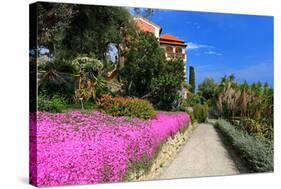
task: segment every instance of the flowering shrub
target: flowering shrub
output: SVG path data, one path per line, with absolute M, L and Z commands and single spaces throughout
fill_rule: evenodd
M 186 128 L 190 120 L 189 116 L 184 112 L 168 113 L 161 112 L 156 114 L 154 118 L 147 120 L 142 120 L 137 118 L 121 117 L 114 117 L 99 112 L 83 113 L 77 112 L 59 113 L 37 112 L 37 124 L 31 120 L 31 131 L 37 130 L 37 132 L 30 132 L 32 141 L 30 139 L 31 147 L 30 178 L 32 183 L 38 186 L 51 186 L 71 184 L 83 184 L 109 182 L 118 182 L 123 180 L 128 171 L 128 165 L 132 162 L 142 161 L 144 159 L 151 160 L 161 143 L 181 129 Z
M 100 108 L 108 114 L 115 116 L 125 116 L 136 117 L 146 119 L 150 118 L 156 114 L 156 113 L 152 105 L 148 101 L 141 99 L 130 97 L 125 97 L 127 98 L 121 97 L 112 97 L 109 95 L 102 95 L 102 96 L 99 101 Z

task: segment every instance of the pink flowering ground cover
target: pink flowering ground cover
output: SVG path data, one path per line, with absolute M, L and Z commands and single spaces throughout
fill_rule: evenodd
M 114 117 L 98 112 L 82 113 L 78 112 L 58 113 L 37 112 L 37 125 L 35 120 L 31 120 L 30 144 L 30 179 L 32 183 L 38 186 L 51 186 L 94 183 L 113 182 L 119 182 L 123 180 L 128 171 L 130 162 L 137 162 L 144 159 L 151 160 L 154 154 L 159 147 L 161 143 L 181 129 L 187 127 L 190 120 L 188 114 L 181 112 L 170 113 L 158 112 L 156 116 L 148 120 L 141 120 L 136 118 L 122 117 Z

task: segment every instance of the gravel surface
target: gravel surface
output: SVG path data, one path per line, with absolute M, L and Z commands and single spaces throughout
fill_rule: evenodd
M 204 123 L 198 125 L 196 129 L 194 130 L 192 135 L 185 145 L 182 150 L 172 162 L 165 168 L 161 174 L 158 179 L 168 179 L 190 177 L 215 176 L 224 175 L 233 175 L 246 172 L 238 157 L 225 145 L 220 136 L 217 132 L 213 125 L 208 123 Z

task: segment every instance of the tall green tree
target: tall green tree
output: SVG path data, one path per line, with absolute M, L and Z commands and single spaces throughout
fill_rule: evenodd
M 203 97 L 207 100 L 212 99 L 214 97 L 216 88 L 217 86 L 215 81 L 213 80 L 215 79 L 209 78 L 205 78 L 201 84 L 199 84 L 198 89 L 200 91 L 201 91 Z
M 152 79 L 159 76 L 164 65 L 165 58 L 164 53 L 164 49 L 160 48 L 159 43 L 154 35 L 150 33 L 146 32 L 140 32 L 139 34 L 132 43 L 129 49 L 124 66 L 121 72 L 120 77 L 124 84 L 126 94 L 139 97 L 142 97 L 151 92 L 150 88 Z
M 127 9 L 122 7 L 97 6 L 73 4 L 51 3 L 40 2 L 38 5 L 38 47 L 43 46 L 49 49 L 55 58 L 64 59 L 72 59 L 81 54 L 86 54 L 95 53 L 98 59 L 104 59 L 110 43 L 114 43 L 119 48 L 126 38 L 126 34 L 135 30 L 131 15 Z
M 180 92 L 182 85 L 184 81 L 184 63 L 179 59 L 174 59 L 166 61 L 165 62 L 164 66 L 159 76 L 152 79 L 151 86 L 151 100 L 156 106 L 158 108 L 162 110 L 168 110 L 168 111 L 176 107 L 179 102 L 180 96 L 179 92 Z
M 56 49 L 59 49 L 67 27 L 69 27 L 70 22 L 75 13 L 73 10 L 73 5 L 68 4 L 58 3 L 39 2 L 38 4 L 37 2 L 37 10 L 38 16 L 37 20 L 38 26 L 37 25 L 38 32 L 37 30 L 38 47 L 42 46 L 50 50 L 50 53 L 53 54 L 55 53 Z
M 76 13 L 72 19 L 69 27 L 66 31 L 65 36 L 62 42 L 64 45 L 64 49 L 68 53 L 65 55 L 75 56 L 84 53 L 88 54 L 92 52 L 96 55 L 98 59 L 104 60 L 110 44 L 115 44 L 119 49 L 119 45 L 126 39 L 126 34 L 131 32 L 127 30 L 133 30 L 132 18 L 128 10 L 122 7 L 110 7 L 100 6 L 82 5 L 74 6 L 73 9 Z
M 164 50 L 159 46 L 159 42 L 153 34 L 146 32 L 139 32 L 135 39 L 132 43 L 129 49 L 128 53 L 126 57 L 126 61 L 120 75 L 120 78 L 124 84 L 126 95 L 149 99 L 156 107 L 162 109 L 166 110 L 170 110 L 175 102 L 176 103 L 182 84 L 184 80 L 184 65 L 182 61 L 178 59 L 166 60 Z
M 190 92 L 194 93 L 195 91 L 195 73 L 194 68 L 195 67 L 191 66 L 189 68 L 189 83 L 191 87 Z

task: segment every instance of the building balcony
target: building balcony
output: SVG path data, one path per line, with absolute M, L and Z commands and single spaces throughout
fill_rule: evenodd
M 179 58 L 183 60 L 185 59 L 185 54 L 183 53 L 166 53 L 168 59 L 169 58 Z

